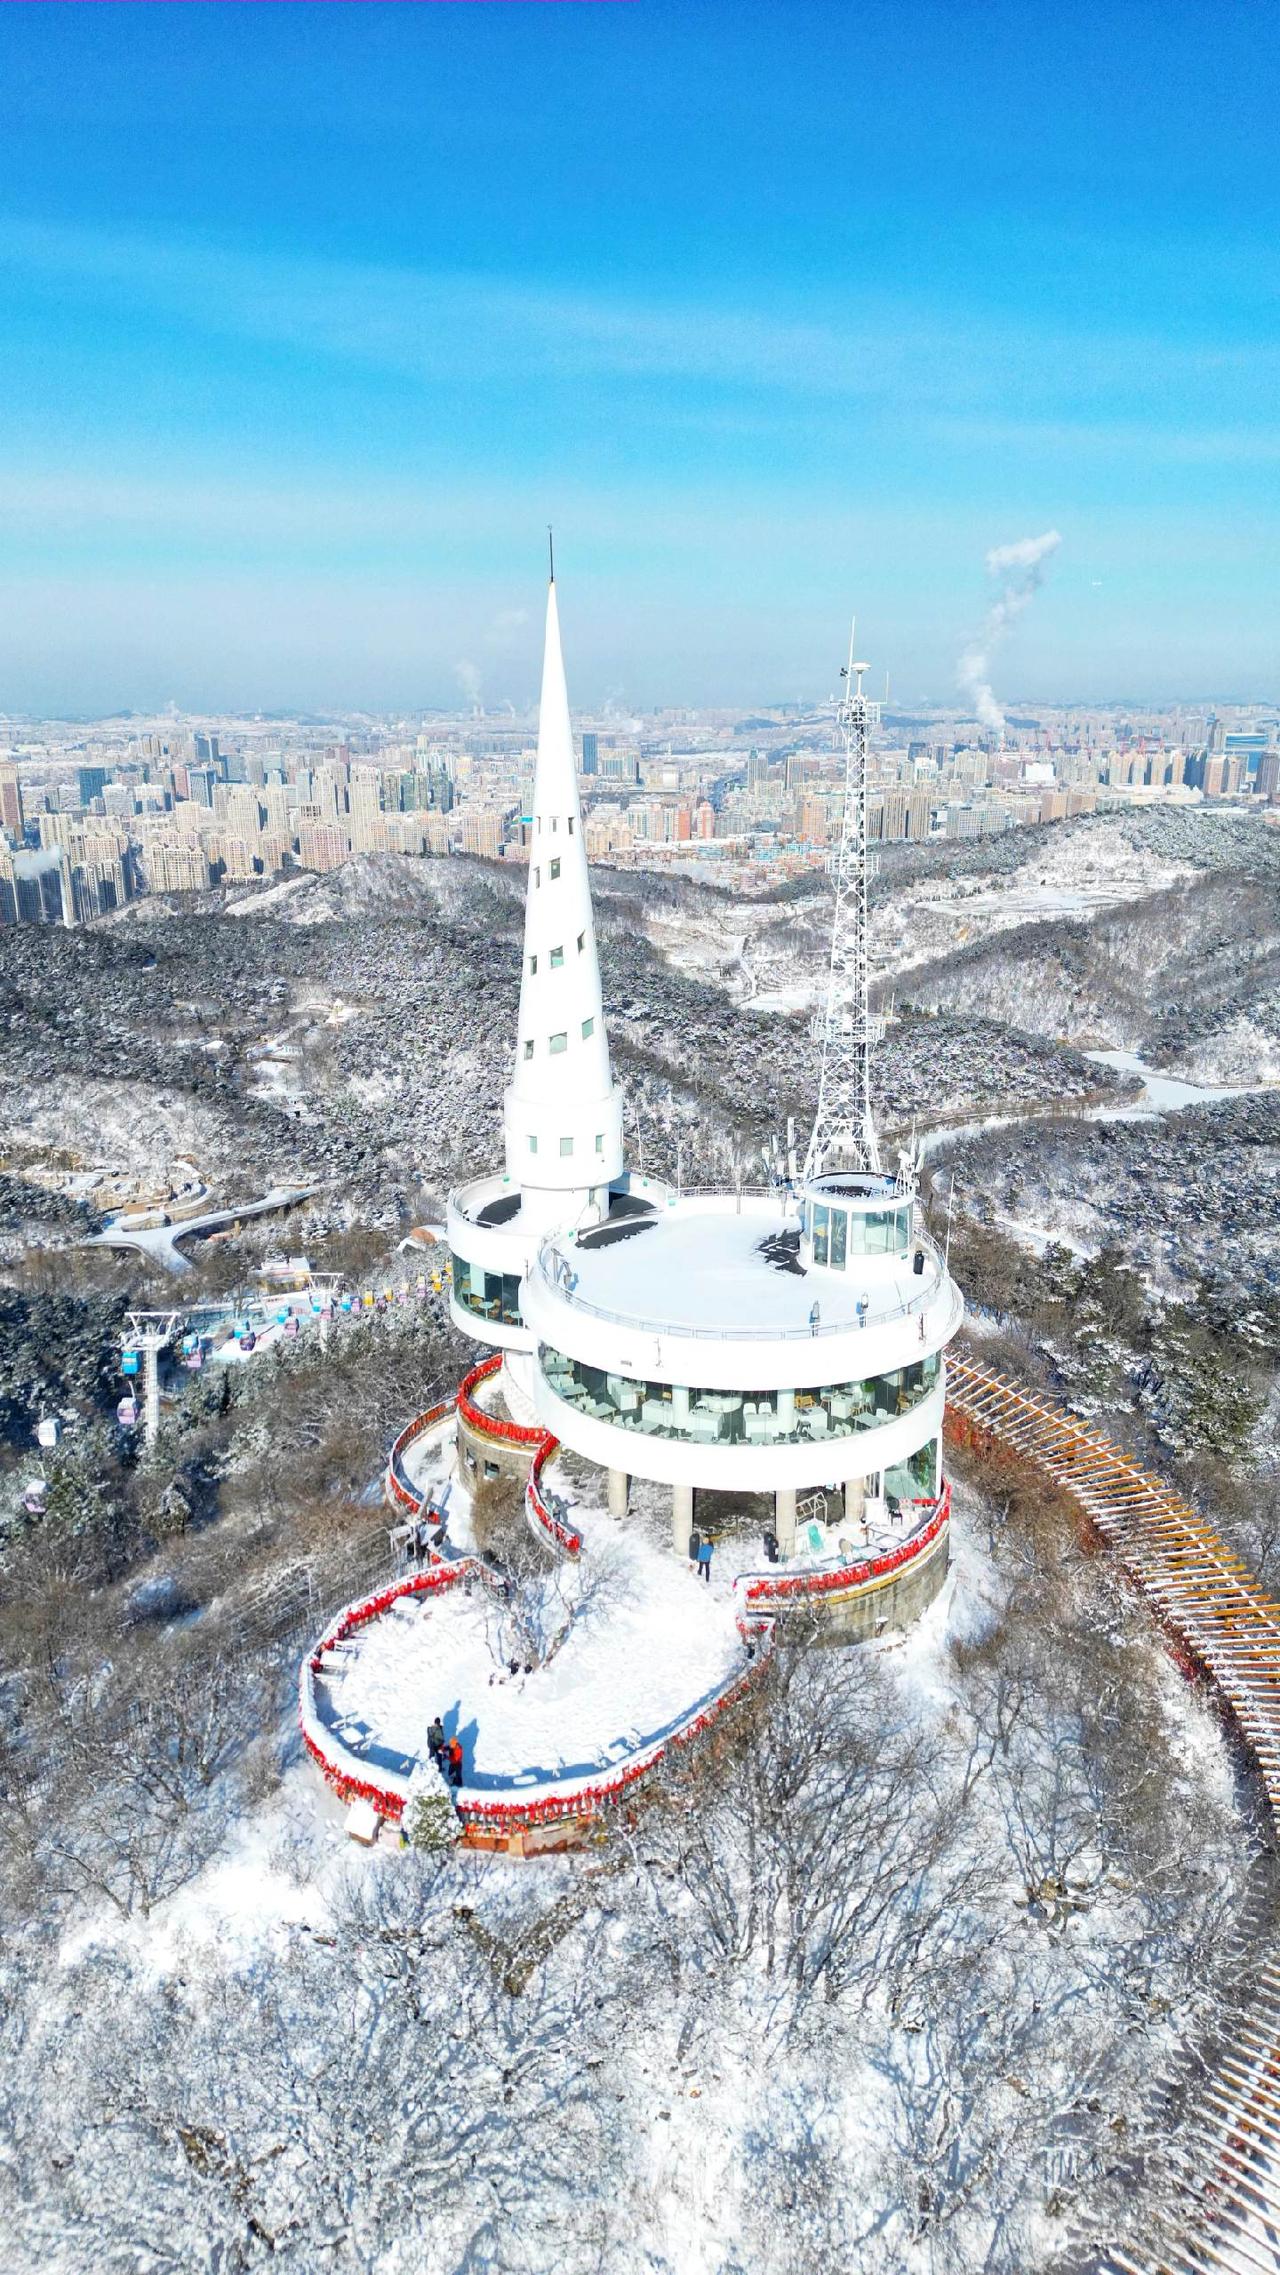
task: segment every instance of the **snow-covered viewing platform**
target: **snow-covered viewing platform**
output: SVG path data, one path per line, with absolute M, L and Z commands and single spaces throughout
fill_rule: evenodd
M 809 1341 L 920 1315 L 939 1299 L 945 1277 L 942 1258 L 927 1233 L 918 1233 L 911 1253 L 892 1258 L 892 1271 L 850 1271 L 840 1280 L 816 1272 L 801 1259 L 798 1205 L 781 1189 L 759 1194 L 714 1193 L 686 1195 L 651 1215 L 621 1226 L 606 1225 L 545 1242 L 538 1255 L 538 1274 L 573 1307 L 605 1320 L 654 1332 L 732 1340 Z
M 847 760 L 846 808 L 817 1117 L 803 1164 L 764 1189 L 683 1190 L 627 1164 L 622 1095 L 612 1075 L 554 580 L 549 588 L 517 1022 L 503 1112 L 503 1166 L 459 1183 L 446 1205 L 452 1324 L 483 1348 L 452 1397 L 408 1423 L 390 1452 L 386 1482 L 402 1576 L 338 1617 L 302 1670 L 302 1728 L 335 1787 L 394 1819 L 417 1810 L 428 1730 L 437 1716 L 452 1747 L 453 1815 L 468 1840 L 521 1848 L 577 1837 L 664 1759 L 723 1715 L 765 1666 L 781 1619 L 800 1613 L 829 1640 L 862 1641 L 908 1626 L 940 1591 L 948 1568 L 950 1497 L 941 1459 L 946 1353 L 964 1303 L 920 1209 L 915 1156 L 884 1165 L 871 1111 L 865 922 L 865 703 L 859 684 L 840 711 Z
M 571 1838 L 733 1707 L 765 1664 L 781 1614 L 853 1606 L 869 1635 L 882 1631 L 896 1590 L 913 1584 L 945 1550 L 949 1498 L 868 1512 L 855 1544 L 813 1510 L 794 1558 L 765 1563 L 760 1532 L 742 1524 L 715 1542 L 713 1579 L 704 1586 L 689 1562 L 672 1559 L 658 1530 L 556 1497 L 582 1547 L 582 1561 L 551 1567 L 525 1607 L 529 1656 L 513 1643 L 510 1583 L 475 1548 L 469 1495 L 450 1474 L 450 1425 L 437 1408 L 388 1471 L 388 1498 L 401 1509 L 415 1505 L 433 1532 L 443 1515 L 445 1537 L 424 1564 L 343 1610 L 317 1642 L 302 1671 L 301 1725 L 308 1748 L 344 1797 L 370 1801 L 380 1816 L 399 1819 L 428 1749 L 428 1727 L 436 1715 L 463 1750 L 456 1810 L 468 1843 L 527 1851 Z
M 757 1665 L 762 1638 L 745 1631 L 732 1588 L 707 1590 L 645 1537 L 592 1511 L 592 1554 L 586 1569 L 554 1578 L 542 1614 L 547 1638 L 541 1663 L 518 1658 L 502 1580 L 474 1555 L 431 1566 L 343 1613 L 310 1658 L 303 1696 L 303 1731 L 310 1745 L 344 1789 L 367 1790 L 383 1814 L 398 1815 L 415 1769 L 427 1756 L 427 1728 L 436 1715 L 463 1747 L 457 1810 L 469 1835 L 508 1837 L 592 1814 L 726 1703 L 726 1695 Z

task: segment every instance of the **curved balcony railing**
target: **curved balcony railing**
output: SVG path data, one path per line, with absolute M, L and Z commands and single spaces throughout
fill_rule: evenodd
M 394 1441 L 389 1458 L 385 1478 L 385 1490 L 388 1500 L 416 1517 L 421 1512 L 424 1498 L 409 1476 L 404 1464 L 404 1456 L 410 1446 L 445 1422 L 455 1413 L 456 1399 L 450 1398 L 430 1408 L 413 1419 Z
M 498 1353 L 474 1366 L 463 1379 L 457 1395 L 458 1418 L 477 1434 L 503 1443 L 526 1447 L 533 1451 L 541 1445 L 547 1433 L 539 1426 L 525 1426 L 494 1415 L 478 1404 L 471 1394 L 480 1384 L 493 1378 L 504 1364 L 502 1354 Z
M 766 1663 L 773 1643 L 773 1623 L 765 1618 L 738 1619 L 747 1654 L 747 1663 L 706 1700 L 660 1736 L 621 1761 L 590 1774 L 559 1780 L 541 1779 L 508 1798 L 461 1787 L 453 1797 L 463 1828 L 492 1836 L 506 1836 L 568 1820 L 590 1820 L 618 1802 L 669 1755 L 697 1740 L 741 1698 Z M 316 1685 L 325 1672 L 324 1657 L 405 1596 L 439 1594 L 484 1572 L 474 1558 L 417 1573 L 345 1608 L 302 1663 L 299 1691 L 299 1725 L 305 1747 L 342 1800 L 367 1800 L 379 1815 L 397 1823 L 402 1816 L 411 1780 L 405 1774 L 378 1767 L 350 1748 L 321 1714 Z
M 541 1482 L 543 1466 L 559 1450 L 559 1441 L 548 1432 L 544 1432 L 543 1441 L 532 1461 L 526 1491 L 526 1511 L 536 1532 L 551 1542 L 561 1553 L 574 1560 L 579 1556 L 582 1546 L 582 1535 L 575 1529 L 565 1524 L 550 1507 L 543 1492 Z
M 839 1567 L 788 1574 L 745 1574 L 736 1582 L 736 1624 L 747 1653 L 746 1663 L 709 1697 L 665 1732 L 623 1759 L 586 1776 L 538 1780 L 510 1796 L 461 1788 L 454 1797 L 458 1815 L 474 1846 L 557 1825 L 583 1825 L 617 1804 L 664 1760 L 708 1732 L 757 1680 L 775 1642 L 777 1616 L 801 1602 L 815 1603 L 887 1580 L 927 1553 L 947 1524 L 951 1494 L 945 1485 L 932 1517 L 915 1536 L 893 1551 Z M 316 1683 L 326 1674 L 325 1657 L 404 1597 L 440 1594 L 461 1584 L 502 1585 L 480 1556 L 465 1554 L 446 1562 L 438 1560 L 343 1608 L 302 1663 L 299 1691 L 299 1722 L 304 1744 L 330 1784 L 343 1800 L 363 1799 L 393 1823 L 401 1818 L 409 1790 L 409 1775 L 371 1764 L 322 1715 Z M 563 1554 L 577 1556 L 583 1537 L 555 1515 L 544 1495 L 541 1475 L 559 1446 L 551 1432 L 504 1421 L 477 1405 L 472 1393 L 503 1364 L 499 1353 L 471 1368 L 453 1401 L 442 1401 L 415 1418 L 396 1439 L 386 1477 L 390 1494 L 417 1513 L 425 1500 L 402 1470 L 407 1448 L 457 1412 L 473 1428 L 534 1448 L 525 1500 L 531 1521 Z
M 827 1319 L 789 1326 L 706 1325 L 621 1312 L 589 1300 L 571 1284 L 576 1277 L 572 1256 L 549 1239 L 539 1250 L 535 1268 L 544 1285 L 576 1310 L 615 1325 L 673 1339 L 741 1343 L 816 1342 L 868 1328 L 882 1328 L 905 1318 L 923 1315 L 943 1301 L 947 1308 L 937 1333 L 945 1342 L 960 1324 L 964 1301 L 949 1277 L 940 1250 L 927 1234 L 913 1244 L 923 1249 L 935 1268 L 933 1277 L 918 1294 L 887 1307 L 879 1306 L 857 1318 Z
M 792 1610 L 803 1604 L 816 1604 L 893 1578 L 931 1549 L 949 1524 L 951 1492 L 949 1481 L 945 1481 L 940 1496 L 910 1504 L 922 1515 L 931 1508 L 934 1513 L 923 1522 L 920 1529 L 895 1549 L 832 1568 L 827 1567 L 794 1573 L 741 1574 L 735 1584 L 745 1605 L 754 1611 L 766 1612 Z

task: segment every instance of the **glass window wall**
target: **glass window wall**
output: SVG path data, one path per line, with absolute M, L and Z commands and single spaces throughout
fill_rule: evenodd
M 938 1490 L 939 1442 L 932 1438 L 907 1459 L 884 1472 L 884 1491 L 890 1503 L 935 1498 Z
M 454 1297 L 459 1307 L 479 1320 L 499 1322 L 519 1327 L 523 1324 L 519 1308 L 520 1275 L 490 1272 L 455 1254 L 452 1259 L 452 1282 Z
M 911 1208 L 909 1203 L 868 1211 L 843 1208 L 838 1202 L 827 1203 L 812 1201 L 804 1203 L 804 1227 L 812 1246 L 813 1261 L 816 1267 L 842 1270 L 853 1267 L 861 1256 L 905 1253 L 911 1242 Z
M 551 1388 L 580 1412 L 643 1434 L 671 1437 L 694 1443 L 766 1445 L 840 1440 L 895 1419 L 921 1402 L 937 1383 L 940 1362 L 937 1354 L 886 1375 L 861 1381 L 802 1389 L 731 1392 L 636 1380 L 565 1356 L 550 1347 L 540 1346 L 540 1364 Z

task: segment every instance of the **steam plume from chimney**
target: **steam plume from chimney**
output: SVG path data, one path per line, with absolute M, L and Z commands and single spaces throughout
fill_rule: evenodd
M 989 677 L 991 658 L 1043 582 L 1047 562 L 1062 542 L 1059 531 L 1051 531 L 991 549 L 986 556 L 986 572 L 996 590 L 980 631 L 961 655 L 957 668 L 958 685 L 972 698 L 977 719 L 992 731 L 1003 735 L 1006 720 L 993 692 Z

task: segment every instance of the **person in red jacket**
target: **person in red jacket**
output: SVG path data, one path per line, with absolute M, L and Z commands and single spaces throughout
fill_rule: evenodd
M 444 1762 L 446 1778 L 455 1790 L 460 1787 L 463 1779 L 463 1749 L 456 1735 L 447 1741 L 444 1750 Z

